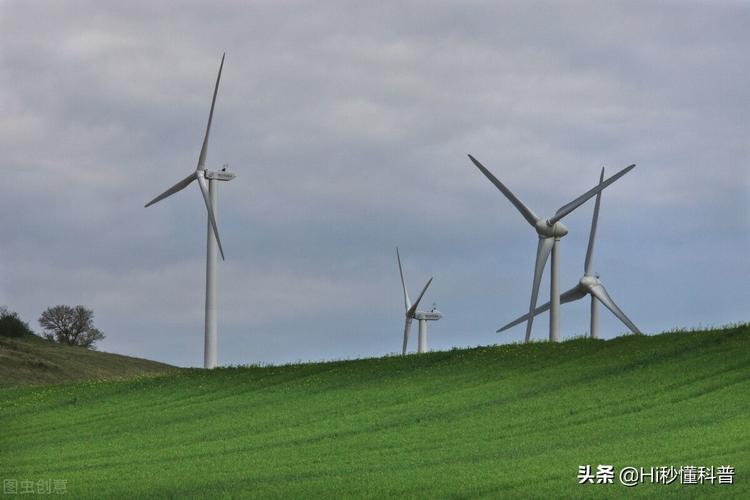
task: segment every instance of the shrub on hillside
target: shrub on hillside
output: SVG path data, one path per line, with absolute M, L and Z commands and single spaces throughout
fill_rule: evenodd
M 33 334 L 27 323 L 20 319 L 17 313 L 10 311 L 5 307 L 1 305 L 0 310 L 0 336 L 11 337 L 21 337 Z
M 39 323 L 46 332 L 44 337 L 59 343 L 95 349 L 94 343 L 105 338 L 104 334 L 93 326 L 93 311 L 81 305 L 73 307 L 65 305 L 58 305 L 49 308 L 44 311 L 39 319 Z

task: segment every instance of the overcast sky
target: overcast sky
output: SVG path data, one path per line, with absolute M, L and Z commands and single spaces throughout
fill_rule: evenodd
M 219 186 L 219 227 L 227 259 L 219 267 L 219 364 L 273 363 L 381 355 L 400 351 L 404 310 L 394 248 L 399 244 L 412 297 L 434 275 L 424 306 L 436 302 L 445 319 L 429 325 L 430 349 L 520 341 L 524 326 L 497 335 L 494 330 L 527 311 L 537 236 L 518 212 L 466 158 L 471 152 L 538 214 L 545 217 L 595 184 L 602 165 L 611 173 L 633 162 L 638 167 L 604 191 L 594 264 L 613 298 L 645 333 L 749 320 L 750 176 L 750 2 L 582 2 L 215 2 L 0 1 L 0 242 L 0 300 L 39 331 L 39 313 L 55 304 L 83 304 L 95 310 L 95 323 L 107 336 L 99 349 L 189 366 L 203 365 L 206 211 L 196 185 L 145 210 L 145 203 L 195 169 L 221 54 L 227 52 L 206 162 L 211 169 L 228 162 L 237 179 Z M 563 220 L 571 232 L 560 242 L 561 290 L 571 288 L 581 276 L 593 204 L 592 200 Z M 561 307 L 562 337 L 588 332 L 588 299 Z M 626 327 L 602 308 L 602 336 L 622 335 Z M 547 314 L 536 320 L 533 338 L 547 337 Z M 548 268 L 541 287 L 540 304 L 549 298 Z

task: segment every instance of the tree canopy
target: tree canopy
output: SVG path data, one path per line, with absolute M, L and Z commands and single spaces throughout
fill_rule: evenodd
M 17 313 L 10 311 L 4 306 L 0 306 L 0 336 L 13 337 L 21 337 L 33 334 L 27 323 L 21 320 Z
M 39 323 L 46 332 L 44 337 L 61 343 L 95 349 L 94 343 L 105 338 L 104 334 L 93 325 L 93 311 L 81 305 L 73 307 L 65 305 L 58 305 L 49 308 L 44 311 L 39 319 Z

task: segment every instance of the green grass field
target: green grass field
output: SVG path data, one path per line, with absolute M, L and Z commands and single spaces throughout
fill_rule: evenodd
M 695 497 L 718 496 L 750 498 L 750 326 L 744 325 L 714 331 L 669 333 L 651 337 L 625 336 L 607 342 L 582 339 L 556 344 L 507 345 L 406 356 L 287 366 L 184 370 L 157 377 L 0 389 L 0 479 L 30 480 L 63 479 L 71 498 L 223 497 L 296 498 L 398 497 L 449 498 L 526 498 Z M 735 466 L 734 485 L 640 485 L 629 489 L 621 485 L 577 485 L 579 464 L 626 466 Z

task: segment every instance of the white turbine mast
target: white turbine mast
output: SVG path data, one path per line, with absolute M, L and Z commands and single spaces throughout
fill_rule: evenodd
M 436 321 L 441 319 L 442 315 L 435 307 L 430 311 L 419 311 L 418 307 L 421 300 L 433 279 L 432 276 L 428 281 L 422 290 L 414 304 L 411 303 L 409 297 L 400 259 L 398 247 L 396 247 L 397 258 L 404 297 L 405 318 L 402 355 L 406 355 L 407 349 L 408 341 L 412 320 L 416 318 L 419 322 L 418 353 L 423 353 L 427 352 L 427 321 Z
M 204 368 L 212 368 L 216 367 L 218 330 L 217 325 L 217 302 L 216 298 L 217 278 L 216 272 L 217 250 L 224 261 L 224 254 L 217 227 L 217 191 L 215 181 L 231 181 L 236 175 L 226 170 L 226 166 L 219 171 L 213 171 L 205 169 L 205 163 L 210 131 L 216 98 L 224 62 L 225 54 L 223 54 L 214 89 L 208 121 L 196 169 L 189 175 L 145 205 L 147 207 L 180 191 L 196 180 L 201 191 L 207 210 L 207 249 L 206 282 L 205 325 L 204 361 Z
M 597 301 L 602 303 L 635 334 L 642 334 L 639 330 L 610 297 L 598 275 L 593 272 L 592 262 L 594 245 L 601 199 L 601 190 L 596 196 L 596 200 L 592 220 L 586 256 L 584 266 L 584 274 L 577 285 L 560 295 L 560 304 L 576 301 L 590 294 L 591 301 L 590 308 L 590 338 L 598 338 L 598 320 Z M 525 321 L 530 317 L 528 313 L 501 328 L 497 332 L 501 332 Z M 551 304 L 549 302 L 533 310 L 535 316 L 549 309 Z M 604 167 L 600 175 L 600 185 L 604 177 Z
M 550 322 L 549 341 L 559 342 L 559 309 L 560 301 L 559 286 L 558 241 L 567 234 L 569 230 L 559 221 L 635 167 L 635 164 L 625 167 L 616 174 L 600 183 L 577 198 L 559 208 L 552 217 L 545 219 L 539 218 L 527 207 L 504 185 L 472 155 L 468 155 L 477 168 L 497 187 L 516 208 L 526 220 L 536 231 L 539 237 L 525 339 L 526 343 L 530 341 L 533 321 L 541 278 L 548 256 L 552 253 L 550 291 Z

